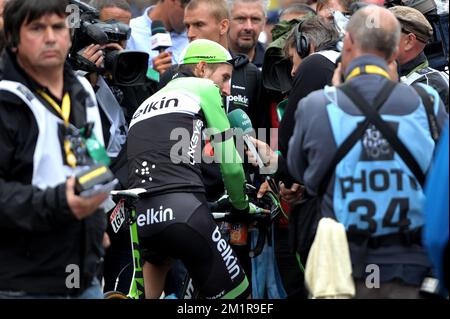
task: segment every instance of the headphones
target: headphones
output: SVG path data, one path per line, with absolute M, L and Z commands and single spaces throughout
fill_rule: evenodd
M 309 55 L 310 51 L 310 42 L 306 36 L 301 32 L 301 30 L 302 24 L 307 20 L 301 20 L 298 25 L 294 30 L 295 41 L 296 45 L 296 49 L 299 56 L 303 59 L 305 58 Z

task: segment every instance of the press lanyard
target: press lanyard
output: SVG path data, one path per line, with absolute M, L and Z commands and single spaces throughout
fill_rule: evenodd
M 70 95 L 66 92 L 63 97 L 62 102 L 60 107 L 48 94 L 41 90 L 38 90 L 38 92 L 55 110 L 61 117 L 63 119 L 65 127 L 68 128 L 69 126 L 69 122 L 71 107 Z M 77 160 L 71 148 L 71 143 L 69 139 L 65 135 L 64 144 L 64 151 L 65 149 L 67 163 L 72 167 L 76 167 Z
M 363 67 L 357 67 L 351 71 L 345 80 L 347 81 L 353 78 L 362 74 L 377 74 L 382 76 L 388 79 L 390 79 L 390 77 L 388 73 L 382 68 L 375 65 L 367 65 Z

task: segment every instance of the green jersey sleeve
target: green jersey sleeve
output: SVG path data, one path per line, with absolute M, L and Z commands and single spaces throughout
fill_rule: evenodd
M 236 149 L 233 138 L 222 141 L 215 138 L 211 143 L 214 150 L 214 156 L 216 161 L 220 163 L 220 167 L 224 184 L 229 196 L 233 207 L 240 210 L 245 209 L 248 205 L 248 200 L 245 191 L 245 177 L 242 165 L 242 160 Z M 220 134 L 230 130 L 230 125 L 228 119 L 222 106 L 222 98 L 216 86 L 209 85 L 201 90 L 201 107 L 206 119 L 207 127 L 217 136 L 226 134 Z

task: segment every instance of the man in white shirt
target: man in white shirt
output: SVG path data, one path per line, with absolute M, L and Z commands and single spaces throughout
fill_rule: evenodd
M 184 8 L 190 0 L 159 0 L 156 5 L 148 7 L 144 12 L 142 16 L 132 19 L 130 23 L 132 30 L 131 36 L 127 43 L 127 50 L 138 50 L 146 52 L 150 54 L 149 63 L 149 68 L 154 70 L 160 75 L 164 73 L 171 65 L 179 63 L 179 57 L 182 51 L 188 44 L 188 40 L 185 31 L 185 27 L 183 22 Z M 166 31 L 170 33 L 172 42 L 172 46 L 164 52 L 160 53 L 155 50 L 151 50 L 151 28 L 152 22 L 157 20 L 162 21 L 165 27 Z M 157 74 L 155 78 L 160 78 Z

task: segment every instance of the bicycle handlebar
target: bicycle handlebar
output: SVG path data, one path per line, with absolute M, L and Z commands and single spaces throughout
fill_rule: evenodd
M 242 222 L 247 223 L 256 222 L 255 225 L 258 230 L 258 236 L 256 246 L 250 250 L 249 255 L 252 259 L 257 256 L 262 252 L 267 237 L 271 240 L 270 235 L 270 229 L 269 228 L 272 222 L 278 214 L 282 210 L 281 205 L 276 195 L 269 191 L 261 199 L 257 199 L 255 194 L 254 199 L 249 199 L 254 203 L 257 208 L 256 213 L 250 214 L 239 214 L 231 212 L 231 205 L 226 195 L 221 197 L 220 199 L 215 202 L 209 204 L 213 218 L 217 222 L 223 221 L 224 222 Z M 269 209 L 263 208 L 264 202 L 271 208 Z

